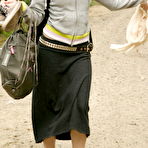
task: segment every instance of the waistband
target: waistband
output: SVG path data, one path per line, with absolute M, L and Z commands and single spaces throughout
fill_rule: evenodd
M 86 42 L 90 41 L 89 40 L 89 33 L 90 33 L 89 31 L 81 35 L 71 35 L 65 34 L 60 31 L 55 29 L 55 28 L 48 24 L 47 23 L 43 30 L 43 34 L 48 38 L 49 37 L 64 43 L 71 45 L 71 46 L 79 44 Z

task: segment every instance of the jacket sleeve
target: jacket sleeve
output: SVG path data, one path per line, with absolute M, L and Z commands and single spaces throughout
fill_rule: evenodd
M 144 2 L 148 1 L 146 0 L 97 0 L 97 1 L 106 7 L 111 10 L 117 10 L 125 8 L 128 8 L 136 6 L 141 3 Z
M 32 21 L 37 23 L 37 25 L 41 23 L 44 17 L 45 13 L 44 11 L 46 7 L 46 3 L 44 2 L 47 0 L 32 0 L 30 5 L 28 6 L 26 3 L 22 2 L 22 4 L 23 16 L 26 22 L 30 21 L 28 20 L 32 20 Z

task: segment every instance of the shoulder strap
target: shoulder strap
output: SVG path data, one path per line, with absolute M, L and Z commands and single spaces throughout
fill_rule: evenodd
M 46 0 L 46 5 L 45 12 L 45 14 L 47 10 L 49 13 L 50 1 L 50 0 Z
M 43 20 L 37 27 L 37 36 L 36 37 L 38 43 L 39 38 L 42 34 L 43 33 L 43 29 L 45 26 L 48 20 L 49 16 L 49 10 L 50 4 L 50 0 L 46 0 L 46 7 L 44 11 L 45 11 L 45 16 Z
M 47 0 L 46 10 L 47 9 L 49 9 L 50 4 L 50 0 Z
M 49 10 L 50 4 L 50 0 L 46 0 L 46 7 L 44 11 L 45 11 L 45 15 L 44 19 L 47 23 L 47 21 L 49 17 Z
M 93 43 L 93 42 L 91 30 L 90 29 L 89 38 L 90 43 L 94 44 Z

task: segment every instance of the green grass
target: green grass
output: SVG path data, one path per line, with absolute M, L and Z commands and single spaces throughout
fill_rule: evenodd
M 10 32 L 0 31 L 0 47 L 4 41 L 9 37 L 12 32 Z
M 96 0 L 92 0 L 92 3 L 91 1 L 90 6 L 99 5 L 99 4 Z

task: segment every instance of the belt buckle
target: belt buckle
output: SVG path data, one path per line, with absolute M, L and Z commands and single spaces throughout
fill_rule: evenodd
M 90 51 L 92 51 L 93 47 L 93 43 L 88 43 L 87 48 L 87 52 Z

